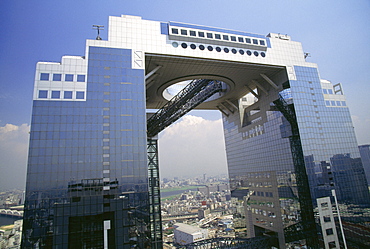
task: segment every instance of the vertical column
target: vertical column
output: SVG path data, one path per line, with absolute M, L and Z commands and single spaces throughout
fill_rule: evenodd
M 158 249 L 162 248 L 162 226 L 161 215 L 160 190 L 159 175 L 158 152 L 158 144 L 156 138 L 148 138 L 147 142 L 148 164 L 149 189 L 149 207 L 150 223 L 150 227 L 152 242 L 151 249 Z

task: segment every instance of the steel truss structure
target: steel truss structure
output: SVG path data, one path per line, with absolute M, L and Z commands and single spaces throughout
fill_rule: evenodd
M 153 138 L 147 140 L 148 169 L 149 187 L 149 210 L 150 222 L 149 227 L 150 225 L 151 249 L 163 249 L 162 234 L 161 206 L 160 197 L 160 188 L 158 156 L 158 146 L 157 139 L 151 139 Z
M 305 239 L 308 247 L 311 248 L 319 248 L 319 242 L 317 236 L 317 231 L 313 211 L 313 207 L 306 170 L 304 158 L 298 125 L 293 104 L 288 105 L 284 99 L 279 93 L 279 98 L 273 102 L 278 110 L 280 111 L 290 124 L 292 133 L 289 137 L 293 161 L 296 174 L 297 185 L 298 189 L 299 201 L 301 208 L 301 214 L 302 222 L 294 225 L 285 229 L 286 242 L 290 242 Z
M 161 131 L 170 125 L 200 104 L 216 93 L 222 91 L 223 86 L 223 82 L 215 80 L 201 79 L 192 81 L 175 96 L 169 101 L 156 113 L 148 119 L 147 126 L 147 133 L 148 137 L 152 137 L 156 135 Z
M 214 248 L 225 249 L 256 249 L 254 248 L 263 249 L 270 249 L 272 245 L 277 244 L 277 238 L 273 237 L 261 236 L 262 237 L 257 237 L 245 239 L 239 238 L 232 238 L 228 237 L 224 238 L 214 238 L 200 241 L 185 245 L 177 245 L 176 248 L 183 249 L 210 249 Z

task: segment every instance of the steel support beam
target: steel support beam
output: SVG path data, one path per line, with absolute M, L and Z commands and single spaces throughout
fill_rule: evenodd
M 184 115 L 197 106 L 216 93 L 222 91 L 223 83 L 220 81 L 202 79 L 200 80 L 194 80 L 191 82 L 175 96 L 169 101 L 156 113 L 149 118 L 147 124 L 147 133 L 148 137 L 152 137 L 156 135 L 161 131 Z
M 299 198 L 301 209 L 301 217 L 302 221 L 301 224 L 296 226 L 297 229 L 286 230 L 286 242 L 297 241 L 295 240 L 306 239 L 307 246 L 310 248 L 319 248 L 319 244 L 317 236 L 317 231 L 314 217 L 313 208 L 307 173 L 306 170 L 304 158 L 298 125 L 296 118 L 294 107 L 293 105 L 288 105 L 280 94 L 279 98 L 273 102 L 278 110 L 280 111 L 290 124 L 291 128 L 292 134 L 289 138 L 295 172 Z
M 278 88 L 278 87 L 269 77 L 264 74 L 260 74 L 260 76 L 264 78 L 276 91 Z
M 268 95 L 268 91 L 263 87 L 262 86 L 258 81 L 254 80 L 251 81 L 261 90 L 267 95 Z
M 149 227 L 151 238 L 151 249 L 163 249 L 162 232 L 161 207 L 160 196 L 160 182 L 159 173 L 158 152 L 158 148 L 157 139 L 148 139 L 147 142 L 148 169 L 149 193 L 149 216 L 150 220 L 149 223 Z

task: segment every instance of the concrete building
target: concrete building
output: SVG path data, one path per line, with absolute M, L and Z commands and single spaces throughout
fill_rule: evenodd
M 200 228 L 185 224 L 181 223 L 177 223 L 173 225 L 175 229 L 174 232 L 175 243 L 182 245 L 186 245 L 195 242 L 204 240 L 208 238 L 208 231 L 205 229 L 200 229 Z
M 341 85 L 331 83 L 320 78 L 317 65 L 306 61 L 301 43 L 292 40 L 290 36 L 273 33 L 262 35 L 239 31 L 175 22 L 162 22 L 145 20 L 140 17 L 123 15 L 119 17 L 109 17 L 108 40 L 87 40 L 84 56 L 63 56 L 60 62 L 39 62 L 36 68 L 28 166 L 22 248 L 104 247 L 115 248 L 129 248 L 134 244 L 140 247 L 162 248 L 161 237 L 157 137 L 158 133 L 192 108 L 222 111 L 232 197 L 244 200 L 250 213 L 248 217 L 249 237 L 270 234 L 276 235 L 282 248 L 288 243 L 298 240 L 315 247 L 317 242 L 312 199 L 329 194 L 330 188 L 320 192 L 317 176 L 323 164 L 331 166 L 339 201 L 360 205 L 369 205 L 370 198 L 350 115 Z M 161 111 L 154 115 L 145 111 L 164 107 Z M 176 102 L 168 102 L 180 90 L 181 95 L 177 95 Z

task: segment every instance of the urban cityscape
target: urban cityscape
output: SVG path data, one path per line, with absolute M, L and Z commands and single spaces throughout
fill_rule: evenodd
M 29 138 L 25 188 L 6 188 L 5 179 L 0 187 L 0 248 L 26 249 L 31 248 L 174 248 L 250 248 L 269 249 L 370 248 L 370 144 L 359 144 L 345 91 L 349 86 L 323 78 L 319 72 L 319 67 L 293 36 L 272 32 L 265 34 L 251 33 L 248 29 L 240 30 L 163 20 L 159 21 L 136 15 L 113 15 L 108 17 L 108 25 L 91 25 L 95 35 L 93 39 L 85 37 L 85 44 L 79 55 L 60 55 L 58 60 L 45 58 L 39 59 L 34 72 L 31 121 L 29 126 L 24 126 Z M 189 130 L 181 136 L 193 138 L 194 147 L 209 147 L 207 152 L 189 153 L 189 145 L 178 143 L 167 134 L 179 132 L 178 124 L 189 126 L 202 119 L 188 115 L 195 111 L 217 111 L 219 131 L 211 128 L 210 122 L 204 122 L 201 130 Z M 171 146 L 181 154 L 168 164 L 161 150 L 172 151 Z M 194 164 L 184 164 L 186 157 L 214 159 Z M 200 133 L 208 133 L 213 144 L 206 145 Z M 0 134 L 19 128 L 10 125 L 1 127 Z M 162 143 L 169 137 L 172 143 Z

